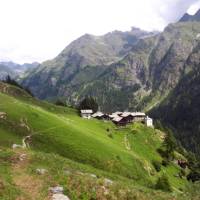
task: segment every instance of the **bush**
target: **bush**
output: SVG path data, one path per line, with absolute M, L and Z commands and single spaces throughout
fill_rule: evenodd
M 58 99 L 55 103 L 55 105 L 62 106 L 66 106 L 66 105 L 63 101 Z
M 177 146 L 176 141 L 172 133 L 173 132 L 169 132 L 171 131 L 169 130 L 166 135 L 163 143 L 163 148 L 165 149 L 165 153 L 164 157 L 169 160 L 173 160 L 174 158 L 174 151 L 175 151 Z
M 164 132 L 165 132 L 165 130 L 160 120 L 155 120 L 154 122 L 154 126 L 155 128 L 160 130 Z
M 112 133 L 108 133 L 108 137 L 113 138 L 113 134 Z
M 153 161 L 152 163 L 157 172 L 159 172 L 161 169 L 161 163 L 158 161 Z
M 96 101 L 93 97 L 84 97 L 86 98 L 81 101 L 79 106 L 79 110 L 90 109 L 94 111 L 92 112 L 97 112 L 98 110 L 98 105 Z
M 167 192 L 171 192 L 172 190 L 171 186 L 168 179 L 166 175 L 161 175 L 163 176 L 159 177 L 155 186 L 155 189 L 162 190 Z
M 184 169 L 180 169 L 182 170 L 179 172 L 179 175 L 181 178 L 186 176 L 186 171 Z
M 165 160 L 162 160 L 162 165 L 166 167 L 167 166 L 169 165 L 169 161 L 167 159 L 163 159 Z
M 195 181 L 200 181 L 200 172 L 194 171 L 192 171 L 188 174 L 187 179 L 188 181 L 197 182 Z

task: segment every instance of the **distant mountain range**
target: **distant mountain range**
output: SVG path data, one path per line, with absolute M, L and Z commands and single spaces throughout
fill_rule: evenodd
M 35 95 L 42 99 L 60 97 L 64 97 L 69 103 L 76 103 L 86 95 L 91 95 L 105 97 L 105 95 L 100 93 L 103 91 L 98 92 L 93 88 L 97 87 L 95 86 L 91 89 L 99 95 L 91 94 L 90 90 L 91 84 L 96 85 L 95 82 L 110 74 L 113 68 L 112 66 L 117 65 L 126 56 L 131 52 L 134 46 L 142 39 L 153 37 L 158 33 L 154 32 L 149 33 L 133 27 L 130 32 L 115 31 L 102 36 L 84 35 L 73 42 L 68 46 L 54 59 L 43 63 L 36 69 L 31 72 L 23 82 L 23 84 L 29 87 Z M 104 86 L 98 86 L 101 91 L 107 82 L 102 81 Z M 104 103 L 99 99 L 99 104 L 104 108 Z
M 1 80 L 5 78 L 5 77 L 9 75 L 13 78 L 16 78 L 23 75 L 23 74 L 29 70 L 30 70 L 38 66 L 40 64 L 36 62 L 29 64 L 31 63 L 25 63 L 21 65 L 10 61 L 8 62 L 2 62 L 4 61 L 0 62 L 0 78 Z

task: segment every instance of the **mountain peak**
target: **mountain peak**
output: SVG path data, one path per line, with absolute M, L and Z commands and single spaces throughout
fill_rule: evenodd
M 200 21 L 200 9 L 193 15 L 191 15 L 187 13 L 185 13 L 181 19 L 178 21 L 181 22 L 196 21 Z
M 200 15 L 200 8 L 196 13 L 195 15 Z
M 185 13 L 179 21 L 180 22 L 184 22 L 189 21 L 189 20 L 191 16 L 192 15 L 190 15 L 187 13 Z

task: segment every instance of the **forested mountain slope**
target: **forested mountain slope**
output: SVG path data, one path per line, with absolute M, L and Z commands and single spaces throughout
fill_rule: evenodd
M 200 125 L 199 127 L 200 121 L 200 67 L 198 66 L 194 71 L 190 72 L 187 76 L 183 78 L 173 91 L 170 93 L 169 97 L 150 113 L 156 118 L 163 121 L 167 125 L 173 128 L 176 136 L 186 148 L 196 153 L 198 157 L 200 154 Z
M 71 104 L 76 104 L 87 95 L 91 95 L 95 97 L 102 110 L 107 111 L 122 110 L 149 109 L 160 102 L 177 84 L 182 77 L 195 67 L 191 64 L 186 67 L 187 61 L 190 56 L 198 47 L 200 28 L 200 22 L 179 22 L 168 26 L 162 33 L 152 35 L 139 31 L 139 36 L 136 36 L 136 30 L 129 33 L 114 32 L 101 37 L 86 35 L 73 42 L 59 55 L 54 60 L 45 62 L 35 70 L 34 70 L 21 82 L 26 86 L 28 86 L 37 97 L 44 99 L 61 98 Z M 110 37 L 108 41 L 104 38 Z

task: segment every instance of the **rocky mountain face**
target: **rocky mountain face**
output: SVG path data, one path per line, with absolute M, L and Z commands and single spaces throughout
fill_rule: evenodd
M 97 77 L 105 71 L 103 70 L 110 68 L 110 64 L 120 61 L 131 50 L 133 45 L 137 43 L 139 39 L 147 37 L 156 33 L 152 33 L 146 32 L 136 28 L 132 28 L 131 32 L 125 32 L 115 31 L 102 36 L 95 36 L 87 34 L 79 38 L 73 42 L 62 51 L 55 59 L 42 63 L 37 69 L 33 70 L 27 78 L 22 83 L 29 86 L 36 95 L 41 98 L 48 98 L 65 95 L 75 96 L 69 91 L 73 90 L 72 86 L 77 88 L 81 86 L 83 82 L 85 83 L 99 78 Z
M 162 33 L 147 33 L 134 28 L 131 32 L 113 32 L 100 37 L 85 35 L 72 43 L 58 55 L 55 59 L 43 63 L 25 78 L 22 83 L 30 88 L 35 95 L 42 99 L 61 98 L 71 104 L 76 104 L 87 95 L 95 97 L 102 111 L 109 112 L 119 110 L 152 110 L 151 115 L 155 118 L 160 119 L 174 130 L 176 136 L 182 143 L 187 148 L 198 154 L 200 153 L 199 140 L 200 129 L 199 128 L 200 110 L 199 100 L 200 70 L 199 66 L 200 60 L 200 24 L 198 18 L 200 11 L 190 19 L 180 20 L 180 22 L 168 25 Z
M 23 81 L 24 85 L 29 87 L 36 96 L 43 99 L 62 98 L 71 104 L 76 104 L 87 95 L 91 95 L 96 97 L 102 111 L 124 110 L 149 109 L 156 105 L 167 96 L 170 91 L 176 86 L 179 81 L 188 71 L 193 69 L 194 65 L 186 65 L 191 54 L 198 46 L 198 42 L 200 39 L 200 23 L 196 22 L 180 22 L 178 23 L 169 25 L 162 33 L 147 33 L 138 29 L 134 29 L 130 32 L 122 32 L 116 31 L 99 37 L 90 35 L 85 35 L 73 42 L 54 59 L 43 63 L 29 74 Z
M 23 75 L 26 72 L 37 67 L 40 64 L 36 62 L 29 64 L 30 63 L 25 63 L 21 65 L 10 61 L 8 62 L 0 62 L 0 79 L 4 79 L 5 77 L 9 75 L 10 76 L 13 78 L 16 78 Z
M 11 77 L 15 77 L 15 73 L 8 67 L 2 64 L 0 64 L 0 80 L 6 79 L 4 78 L 7 77 L 9 74 Z
M 196 21 L 200 21 L 200 10 L 199 10 L 194 14 L 196 15 L 191 15 L 187 13 L 185 14 L 184 15 L 180 20 L 180 22 Z

